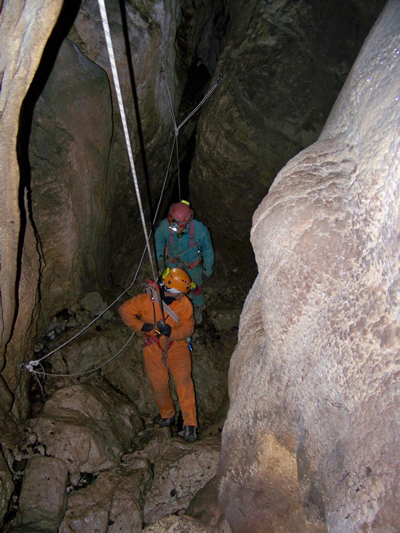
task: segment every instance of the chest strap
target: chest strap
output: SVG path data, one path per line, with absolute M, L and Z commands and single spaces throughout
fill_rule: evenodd
M 202 262 L 202 258 L 200 255 L 194 262 L 190 263 L 182 261 L 180 258 L 178 260 L 174 258 L 169 255 L 169 247 L 167 243 L 165 250 L 165 255 L 168 259 L 171 264 L 176 263 L 181 265 L 184 270 L 191 270 L 198 266 Z M 189 249 L 181 254 L 182 255 L 186 254 L 186 252 L 195 247 L 195 241 L 194 236 L 195 232 L 194 221 L 192 221 L 190 225 L 190 229 L 189 236 L 190 237 L 189 244 Z M 174 232 L 170 229 L 170 243 L 173 248 L 174 245 Z

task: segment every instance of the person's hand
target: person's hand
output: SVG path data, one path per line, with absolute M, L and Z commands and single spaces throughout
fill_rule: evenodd
M 144 332 L 148 333 L 154 329 L 154 324 L 148 323 L 144 323 L 141 329 L 142 332 Z
M 157 323 L 157 327 L 160 332 L 161 335 L 168 337 L 171 335 L 171 327 L 163 321 L 162 320 L 158 322 Z
M 204 270 L 203 273 L 203 282 L 206 283 L 210 279 L 212 275 L 212 271 L 208 271 Z

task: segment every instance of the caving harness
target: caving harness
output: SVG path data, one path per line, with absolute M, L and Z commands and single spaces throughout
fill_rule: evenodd
M 194 221 L 192 220 L 190 224 L 189 235 L 190 239 L 189 244 L 189 248 L 185 251 L 179 255 L 175 255 L 173 258 L 169 253 L 169 245 L 167 244 L 165 248 L 165 256 L 171 265 L 173 264 L 177 265 L 185 271 L 193 269 L 203 262 L 202 254 L 202 250 L 201 246 L 199 242 L 195 243 L 195 232 Z M 182 256 L 186 254 L 192 249 L 196 247 L 197 245 L 197 250 L 198 258 L 193 262 L 189 263 L 182 260 Z M 175 233 L 170 229 L 170 243 L 173 248 L 174 245 L 174 237 Z M 179 238 L 178 234 L 176 238 Z
M 146 293 L 150 294 L 153 307 L 154 320 L 154 324 L 156 324 L 156 319 L 155 302 L 156 300 L 162 310 L 163 318 L 164 323 L 167 317 L 164 317 L 164 311 L 169 316 L 176 322 L 179 323 L 180 321 L 178 316 L 161 298 L 159 292 L 156 287 L 156 283 L 151 280 L 149 280 L 148 284 L 145 290 Z M 160 340 L 159 336 L 155 335 L 147 335 L 144 341 L 144 346 L 150 346 L 156 343 L 160 349 L 162 353 L 162 360 L 165 367 L 168 368 L 167 360 L 168 356 L 168 351 L 171 346 L 174 342 L 167 338 L 167 343 L 165 349 L 162 348 L 160 344 Z M 158 331 L 157 330 L 156 325 L 154 330 Z

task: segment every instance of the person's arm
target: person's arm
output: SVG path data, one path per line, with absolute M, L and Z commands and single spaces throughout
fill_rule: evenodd
M 195 325 L 193 314 L 193 308 L 192 304 L 186 296 L 178 301 L 179 305 L 174 306 L 173 310 L 176 312 L 179 317 L 180 322 L 177 325 L 174 321 L 171 325 L 171 333 L 169 337 L 171 341 L 183 340 L 189 337 L 194 333 L 194 329 Z
M 214 262 L 215 258 L 214 251 L 209 230 L 204 224 L 203 226 L 203 230 L 201 235 L 200 244 L 202 246 L 203 260 L 203 268 L 204 274 L 208 277 L 210 277 L 213 271 Z
M 124 323 L 131 329 L 138 333 L 142 332 L 143 325 L 147 322 L 141 319 L 143 315 L 149 296 L 146 294 L 141 294 L 129 300 L 119 307 L 118 311 Z

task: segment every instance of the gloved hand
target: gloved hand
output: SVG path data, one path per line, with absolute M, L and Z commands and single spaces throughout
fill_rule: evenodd
M 167 337 L 169 337 L 171 334 L 171 328 L 168 324 L 164 323 L 161 319 L 161 321 L 157 322 L 157 327 L 161 334 Z
M 159 271 L 164 271 L 165 269 L 165 263 L 163 259 L 161 258 L 160 257 L 157 261 L 157 264 Z
M 208 271 L 204 270 L 203 273 L 203 282 L 206 283 L 210 279 L 212 275 L 212 271 Z
M 144 332 L 148 333 L 154 329 L 154 324 L 148 323 L 144 323 L 141 329 L 142 332 Z

